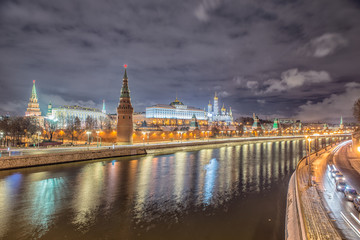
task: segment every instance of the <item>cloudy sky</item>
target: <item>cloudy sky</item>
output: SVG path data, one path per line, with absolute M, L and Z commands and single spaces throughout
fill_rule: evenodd
M 232 107 L 237 116 L 251 115 L 254 111 L 261 116 L 273 116 L 291 117 L 311 121 L 323 120 L 337 122 L 341 115 L 350 122 L 353 102 L 360 96 L 360 3 L 356 0 L 317 0 L 313 1 L 289 0 L 184 0 L 180 1 L 170 0 L 72 0 L 53 1 L 1 0 L 0 8 L 0 114 L 8 113 L 23 115 L 31 93 L 32 79 L 36 80 L 41 109 L 44 113 L 49 100 L 56 106 L 75 104 L 92 107 L 101 107 L 102 98 L 106 100 L 108 112 L 115 112 L 119 99 L 124 63 L 128 64 L 129 85 L 135 111 L 144 111 L 146 106 L 171 102 L 177 96 L 186 104 L 204 108 L 217 90 L 220 97 L 220 102 Z

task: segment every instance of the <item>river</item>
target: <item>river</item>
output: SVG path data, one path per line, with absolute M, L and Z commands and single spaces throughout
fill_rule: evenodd
M 0 238 L 7 239 L 277 239 L 284 239 L 284 231 L 287 187 L 289 179 L 298 161 L 305 153 L 304 141 L 298 140 L 279 141 L 244 144 L 218 148 L 207 148 L 197 151 L 181 151 L 173 154 L 141 156 L 74 163 L 5 171 L 0 172 Z

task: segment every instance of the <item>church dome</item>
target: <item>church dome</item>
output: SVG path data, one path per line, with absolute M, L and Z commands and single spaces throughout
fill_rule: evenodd
M 170 103 L 171 106 L 178 105 L 185 105 L 183 103 L 176 98 L 175 101 Z

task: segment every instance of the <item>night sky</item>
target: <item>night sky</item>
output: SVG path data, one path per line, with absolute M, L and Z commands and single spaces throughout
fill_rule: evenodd
M 176 96 L 187 105 L 204 108 L 217 90 L 221 105 L 231 106 L 236 116 L 251 115 L 254 111 L 262 117 L 294 117 L 301 120 L 338 122 L 342 114 L 346 121 L 351 121 L 353 103 L 360 95 L 360 0 L 317 0 L 313 1 L 279 0 L 266 1 L 262 0 L 141 0 L 121 1 L 111 0 L 13 1 L 1 0 L 0 8 L 0 114 L 24 115 L 31 92 L 32 80 L 36 81 L 41 110 L 45 113 L 49 100 L 56 106 L 77 104 L 83 106 L 101 108 L 102 99 L 106 99 L 108 112 L 115 112 L 119 99 L 124 63 L 128 64 L 128 74 L 133 106 L 137 112 L 144 111 L 146 106 L 171 103 Z

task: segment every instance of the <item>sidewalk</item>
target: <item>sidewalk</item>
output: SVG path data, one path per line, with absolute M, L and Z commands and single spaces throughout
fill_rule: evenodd
M 306 165 L 306 160 L 303 160 L 299 165 L 297 171 L 297 178 L 299 195 L 300 195 L 301 208 L 304 218 L 305 226 L 307 234 L 307 239 L 328 239 L 335 240 L 337 239 L 341 240 L 341 238 L 335 229 L 330 220 L 325 209 L 324 208 L 320 197 L 317 191 L 314 180 L 316 181 L 316 178 L 313 178 L 313 186 L 309 187 L 308 185 L 309 179 L 308 181 L 309 174 L 308 169 L 308 165 Z M 312 170 L 316 169 L 316 171 L 319 171 L 320 164 L 326 160 L 328 153 L 322 151 L 322 155 L 318 157 L 312 155 L 311 159 L 312 163 Z

